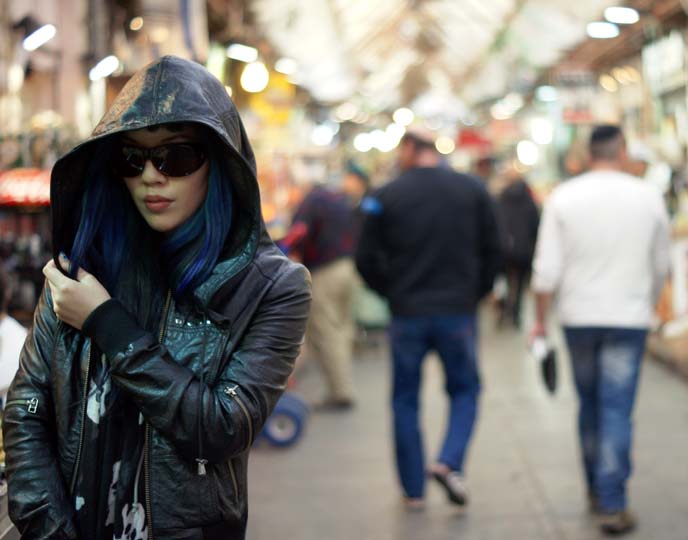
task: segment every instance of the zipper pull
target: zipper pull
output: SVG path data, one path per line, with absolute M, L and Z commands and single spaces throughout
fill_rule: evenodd
M 209 462 L 205 459 L 198 458 L 196 459 L 197 465 L 197 475 L 200 476 L 205 476 L 206 474 L 206 464 Z
M 237 385 L 233 386 L 235 387 L 227 387 L 224 389 L 224 393 L 233 397 L 237 397 L 237 393 L 236 391 Z
M 35 397 L 27 401 L 28 405 L 28 412 L 34 415 L 37 411 L 38 403 L 39 403 L 38 398 L 35 398 Z

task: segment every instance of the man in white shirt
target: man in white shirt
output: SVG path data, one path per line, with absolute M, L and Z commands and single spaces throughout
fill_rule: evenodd
M 589 172 L 572 179 L 555 189 L 545 207 L 540 226 L 534 263 L 532 285 L 536 295 L 536 322 L 533 335 L 546 335 L 546 319 L 552 297 L 556 295 L 558 318 L 563 327 L 572 363 L 580 403 L 579 431 L 591 510 L 599 515 L 602 531 L 612 534 L 626 533 L 635 527 L 635 517 L 628 511 L 625 485 L 631 471 L 630 451 L 632 430 L 631 419 L 641 362 L 654 307 L 669 269 L 670 231 L 669 220 L 661 195 L 653 186 L 623 172 L 626 159 L 626 147 L 622 132 L 615 126 L 600 126 L 593 131 L 590 141 L 591 164 Z

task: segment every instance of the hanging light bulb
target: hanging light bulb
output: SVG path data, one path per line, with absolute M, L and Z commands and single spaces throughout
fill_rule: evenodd
M 258 61 L 247 64 L 242 73 L 240 80 L 241 85 L 244 90 L 251 93 L 257 93 L 262 91 L 267 87 L 269 80 L 269 73 L 263 62 Z

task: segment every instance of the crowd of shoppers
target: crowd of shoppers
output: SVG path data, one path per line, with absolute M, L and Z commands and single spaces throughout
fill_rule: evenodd
M 501 272 L 508 286 L 500 308 L 500 323 L 521 327 L 524 295 L 531 274 L 537 304 L 532 338 L 548 336 L 550 307 L 554 302 L 571 360 L 580 405 L 578 424 L 589 507 L 606 534 L 627 533 L 637 522 L 628 506 L 626 485 L 631 473 L 632 414 L 648 329 L 669 265 L 669 220 L 660 191 L 631 174 L 624 136 L 617 126 L 598 126 L 589 139 L 589 170 L 554 189 L 541 214 L 523 172 L 507 167 L 501 192 L 491 197 L 484 179 L 452 170 L 436 149 L 432 132 L 410 127 L 399 144 L 398 175 L 373 191 L 367 173 L 353 161 L 346 164 L 340 188 L 319 184 L 306 195 L 278 247 L 311 271 L 312 301 L 308 323 L 309 279 L 303 267 L 287 260 L 267 236 L 260 217 L 253 154 L 227 93 L 199 66 L 167 56 L 138 73 L 126 87 L 90 139 L 57 162 L 53 173 L 54 259 L 45 267 L 46 284 L 15 375 L 25 332 L 6 315 L 7 284 L 0 272 L 0 380 L 13 381 L 3 419 L 11 517 L 25 537 L 86 538 L 121 537 L 127 530 L 142 539 L 160 538 L 244 538 L 246 523 L 246 460 L 251 444 L 285 387 L 305 330 L 308 353 L 321 368 L 327 386 L 318 411 L 347 411 L 357 402 L 353 371 L 354 320 L 352 304 L 359 277 L 388 303 L 392 318 L 389 328 L 392 373 L 391 400 L 396 467 L 406 510 L 424 509 L 426 476 L 438 482 L 453 505 L 468 505 L 467 454 L 478 415 L 481 386 L 477 312 Z M 449 407 L 446 434 L 437 457 L 426 462 L 419 411 L 422 365 L 433 350 L 443 363 Z M 219 487 L 212 502 L 191 497 L 184 507 L 170 502 L 206 489 L 208 481 Z M 184 105 L 202 100 L 215 102 L 188 118 Z M 149 81 L 162 78 L 167 86 L 154 92 Z M 73 403 L 81 403 L 80 416 L 69 413 Z M 147 115 L 164 101 L 164 114 Z

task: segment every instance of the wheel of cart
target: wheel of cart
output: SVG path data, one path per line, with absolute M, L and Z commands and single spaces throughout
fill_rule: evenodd
M 304 430 L 308 415 L 308 406 L 302 398 L 295 394 L 287 391 L 279 400 L 273 412 L 266 422 L 260 437 L 275 447 L 286 447 L 290 446 L 299 440 Z

